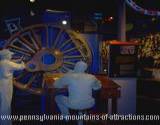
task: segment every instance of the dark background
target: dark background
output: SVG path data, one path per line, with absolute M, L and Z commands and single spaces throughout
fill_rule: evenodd
M 6 19 L 17 17 L 21 17 L 27 20 L 22 20 L 28 22 L 27 18 L 33 18 L 33 20 L 40 20 L 46 9 L 56 10 L 67 11 L 71 12 L 71 16 L 72 20 L 71 25 L 73 29 L 78 29 L 79 31 L 83 31 L 83 24 L 88 20 L 94 19 L 94 13 L 102 13 L 102 19 L 97 21 L 99 28 L 97 32 L 106 36 L 106 40 L 109 36 L 112 39 L 116 39 L 117 30 L 118 14 L 118 10 L 119 0 L 84 0 L 86 1 L 78 0 L 73 1 L 69 0 L 38 0 L 34 3 L 30 3 L 29 0 L 1 0 L 0 3 L 0 39 L 8 39 L 10 35 L 8 33 L 4 21 Z M 126 23 L 133 25 L 133 28 L 127 32 L 127 38 L 133 38 L 142 37 L 150 33 L 160 31 L 160 17 L 150 16 L 144 15 L 137 12 L 128 6 L 126 6 L 126 15 L 127 20 Z M 143 81 L 138 81 L 138 96 L 141 95 L 138 97 L 137 111 L 138 114 L 143 113 L 149 113 L 153 114 L 155 113 L 159 113 L 158 107 L 160 102 L 153 98 L 156 96 L 160 96 L 159 91 L 160 85 L 153 81 L 154 85 Z M 25 104 L 17 105 L 18 108 L 14 108 L 12 109 L 17 110 L 13 112 L 24 113 L 33 113 L 37 113 L 40 109 L 41 100 L 36 96 L 32 96 L 24 95 L 23 98 L 26 102 Z M 160 0 L 133 0 L 142 7 L 153 10 L 160 10 Z M 16 104 L 17 100 L 22 100 L 22 97 L 19 99 L 17 95 L 16 98 L 13 98 L 13 104 Z M 31 9 L 36 15 L 32 17 L 30 14 Z M 112 16 L 114 19 L 111 21 L 105 20 Z M 31 105 L 36 103 L 36 109 Z M 147 95 L 148 97 L 143 97 Z
M 82 31 L 83 25 L 84 22 L 91 19 L 94 19 L 94 13 L 102 13 L 102 19 L 97 21 L 99 28 L 98 33 L 106 34 L 115 36 L 116 33 L 117 35 L 117 25 L 118 17 L 117 19 L 119 1 L 122 1 L 120 0 L 86 0 L 88 1 L 76 0 L 73 1 L 69 0 L 36 0 L 33 4 L 32 2 L 31 4 L 29 0 L 1 0 L 0 3 L 0 37 L 3 38 L 8 38 L 7 34 L 6 29 L 4 22 L 5 19 L 16 17 L 30 17 L 30 11 L 32 10 L 35 14 L 35 16 L 31 18 L 33 18 L 38 19 L 40 14 L 41 15 L 44 13 L 46 9 L 56 10 L 67 11 L 71 12 L 71 16 L 72 20 L 71 25 L 73 29 L 75 28 L 79 30 L 80 31 Z M 126 6 L 127 24 L 131 24 L 133 26 L 131 30 L 127 31 L 127 37 L 129 38 L 140 37 L 145 35 L 151 32 L 156 32 L 160 30 L 160 19 L 159 17 L 155 17 L 144 15 L 134 11 L 133 9 L 128 6 Z M 160 10 L 160 1 L 158 0 L 134 0 L 138 5 L 144 8 L 151 10 Z M 108 21 L 109 17 L 113 16 L 113 21 Z

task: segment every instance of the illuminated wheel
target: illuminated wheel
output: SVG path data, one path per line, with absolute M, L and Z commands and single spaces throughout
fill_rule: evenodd
M 88 64 L 91 63 L 92 59 L 92 55 L 89 47 L 86 41 L 74 31 L 68 30 L 58 27 L 55 26 L 51 24 L 39 24 L 31 26 L 30 26 L 22 30 L 11 36 L 8 40 L 4 48 L 7 48 L 16 53 L 13 56 L 14 59 L 22 59 L 26 64 L 26 69 L 22 71 L 18 71 L 14 73 L 15 80 L 14 85 L 20 89 L 29 91 L 32 93 L 37 94 L 41 94 L 43 91 L 44 84 L 43 75 L 45 73 L 51 72 L 52 73 L 63 73 L 68 72 L 68 71 L 73 69 L 74 66 L 77 61 L 82 60 L 88 63 Z

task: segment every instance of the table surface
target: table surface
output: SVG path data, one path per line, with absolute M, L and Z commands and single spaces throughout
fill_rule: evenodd
M 101 81 L 102 87 L 102 88 L 107 89 L 112 89 L 110 88 L 115 89 L 120 88 L 120 86 L 112 80 L 110 79 L 105 75 L 95 75 L 97 79 Z
M 94 75 L 97 79 L 101 81 L 102 87 L 102 89 L 115 89 L 120 88 L 120 86 L 112 80 L 107 77 L 107 75 Z M 62 76 L 62 74 L 52 74 L 54 75 L 50 74 L 48 78 L 48 76 L 45 76 L 44 78 L 46 82 L 46 83 L 53 84 L 56 77 L 57 80 L 57 78 Z
M 145 81 L 158 82 L 160 82 L 160 78 L 156 78 L 150 77 L 152 78 L 140 78 L 137 80 Z

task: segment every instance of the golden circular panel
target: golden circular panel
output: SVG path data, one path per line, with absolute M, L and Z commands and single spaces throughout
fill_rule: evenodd
M 47 73 L 51 74 L 52 78 L 58 73 L 64 73 L 70 71 L 68 70 L 72 70 L 76 62 L 76 61 L 81 60 L 86 61 L 89 65 L 92 61 L 92 54 L 88 44 L 86 40 L 79 34 L 71 30 L 68 30 L 62 27 L 58 27 L 52 24 L 37 24 L 25 28 L 18 32 L 14 34 L 8 39 L 4 48 L 7 48 L 14 52 L 15 52 L 15 54 L 14 58 L 18 59 L 22 58 L 23 60 L 26 64 L 26 69 L 24 70 L 14 78 L 14 85 L 22 90 L 28 91 L 34 94 L 42 94 L 44 91 L 44 87 L 46 83 L 46 75 Z M 47 53 L 53 55 L 55 58 L 55 62 L 52 64 L 48 65 L 44 64 L 41 60 L 43 55 Z M 24 81 L 20 79 L 22 79 L 26 78 L 28 74 L 31 74 L 31 76 L 32 77 L 28 78 L 28 81 L 24 83 L 19 81 Z M 32 87 L 35 86 L 34 84 L 40 84 L 35 82 L 39 79 L 41 78 L 43 79 L 39 82 L 42 83 L 37 87 Z M 64 48 L 69 45 L 73 45 L 74 46 L 66 49 L 64 49 Z M 66 40 L 64 36 L 63 38 L 64 33 L 65 34 L 69 35 L 68 36 Z M 35 66 L 34 68 L 30 68 L 29 65 L 31 64 Z M 75 50 L 77 54 L 69 54 L 73 52 L 75 52 Z M 55 36 L 54 40 L 52 35 L 53 33 Z M 56 35 L 54 33 L 54 31 L 56 31 Z

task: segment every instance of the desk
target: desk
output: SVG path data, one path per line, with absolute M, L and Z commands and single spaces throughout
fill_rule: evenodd
M 102 75 L 95 75 L 97 79 L 99 79 L 100 80 L 102 84 L 102 88 L 99 94 L 100 94 L 99 98 L 95 100 L 97 104 L 97 101 L 102 101 L 104 104 L 104 112 L 107 113 L 108 111 L 108 100 L 111 99 L 112 112 L 111 112 L 112 114 L 117 113 L 117 100 L 120 96 L 120 86 L 116 84 L 116 83 L 111 80 L 106 77 L 108 76 Z M 46 108 L 47 112 L 53 113 L 54 112 L 55 114 L 55 107 L 54 96 L 56 92 L 56 89 L 52 88 L 48 88 L 46 91 L 47 93 L 46 104 Z M 48 84 L 53 83 L 54 79 L 53 77 L 43 77 L 45 78 L 45 82 Z M 66 91 L 66 89 L 62 89 L 62 91 Z
M 120 96 L 120 86 L 118 85 L 113 81 L 108 78 L 104 75 L 96 75 L 96 78 L 100 80 L 102 85 L 102 88 L 100 92 L 100 98 L 103 103 L 104 101 L 104 111 L 105 113 L 108 112 L 109 105 L 108 104 L 108 100 L 111 99 L 111 105 L 112 109 L 111 112 L 112 114 L 117 113 L 117 100 Z

